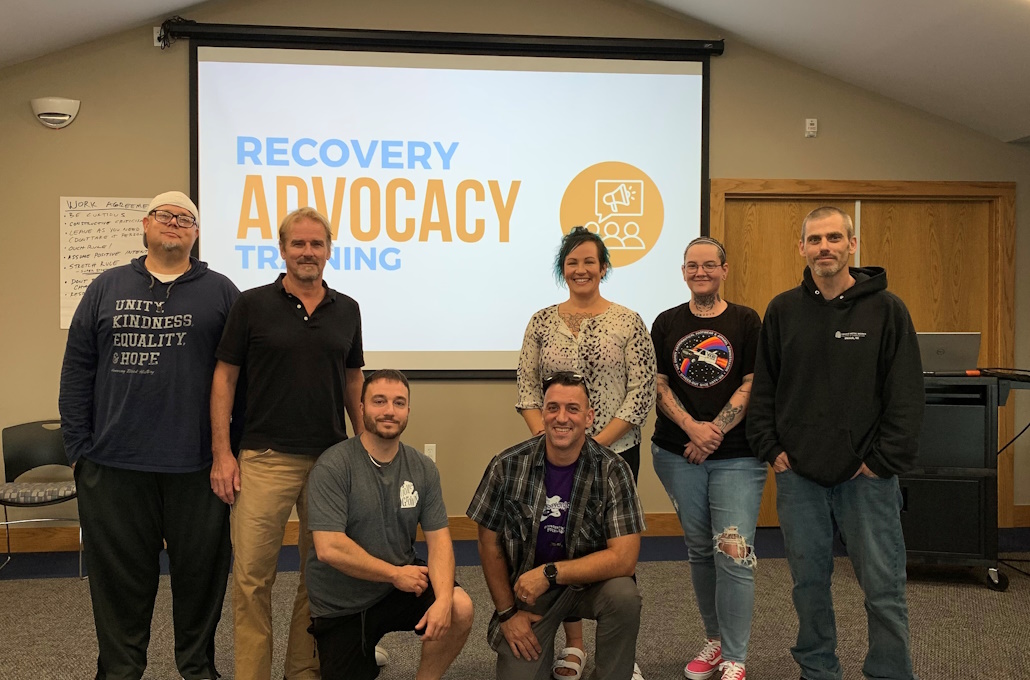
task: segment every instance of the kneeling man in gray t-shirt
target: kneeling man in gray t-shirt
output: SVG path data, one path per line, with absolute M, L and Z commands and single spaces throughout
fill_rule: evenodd
M 363 383 L 360 406 L 365 432 L 335 445 L 323 453 L 309 475 L 308 524 L 313 533 L 313 547 L 307 558 L 306 576 L 312 619 L 311 631 L 316 640 L 323 680 L 369 680 L 379 675 L 374 647 L 387 632 L 412 630 L 422 637 L 423 647 L 417 678 L 439 679 L 463 647 L 471 627 L 474 609 L 470 598 L 454 581 L 455 561 L 437 468 L 430 459 L 398 440 L 407 425 L 410 393 L 407 378 L 398 371 L 386 369 L 374 372 Z M 414 549 L 417 526 L 421 524 L 428 549 L 428 565 L 417 558 Z

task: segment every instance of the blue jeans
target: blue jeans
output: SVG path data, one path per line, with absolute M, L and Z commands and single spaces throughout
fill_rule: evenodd
M 687 547 L 693 587 L 707 637 L 721 640 L 723 659 L 745 663 L 751 628 L 754 599 L 754 537 L 767 470 L 765 463 L 751 457 L 690 463 L 680 453 L 673 453 L 652 444 L 653 465 L 678 514 Z M 736 559 L 717 549 L 721 534 L 734 527 L 747 546 L 748 554 Z
M 868 651 L 862 671 L 868 679 L 913 680 L 906 595 L 906 557 L 900 517 L 902 498 L 897 478 L 873 479 L 862 475 L 828 489 L 787 470 L 776 475 L 778 514 L 794 584 L 792 596 L 799 621 L 797 644 L 791 651 L 805 679 L 812 680 L 841 680 L 842 671 L 836 652 L 836 630 L 831 591 L 833 531 L 836 523 L 864 594 L 868 625 Z

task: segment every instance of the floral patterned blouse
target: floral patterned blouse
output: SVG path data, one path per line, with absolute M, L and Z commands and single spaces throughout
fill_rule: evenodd
M 613 302 L 606 311 L 582 322 L 577 337 L 573 334 L 559 314 L 557 305 L 544 308 L 532 316 L 525 332 L 517 373 L 519 397 L 516 410 L 541 409 L 543 403 L 542 380 L 555 371 L 571 371 L 584 375 L 591 405 L 595 412 L 595 421 L 587 434 L 596 435 L 615 417 L 631 423 L 634 427 L 610 447 L 615 453 L 624 451 L 641 442 L 640 428 L 654 406 L 656 398 L 656 360 L 653 345 L 647 328 L 638 314 Z

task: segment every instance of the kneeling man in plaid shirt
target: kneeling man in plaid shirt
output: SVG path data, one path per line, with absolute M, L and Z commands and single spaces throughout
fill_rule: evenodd
M 544 379 L 544 433 L 498 454 L 489 465 L 466 514 L 478 524 L 479 552 L 485 577 L 496 609 L 488 627 L 488 641 L 497 654 L 497 680 L 545 680 L 551 677 L 555 632 L 563 620 L 573 616 L 597 620 L 595 679 L 600 680 L 629 680 L 635 673 L 634 655 L 640 619 L 641 598 L 633 577 L 645 523 L 630 468 L 624 460 L 585 435 L 594 418 L 582 376 L 562 371 Z

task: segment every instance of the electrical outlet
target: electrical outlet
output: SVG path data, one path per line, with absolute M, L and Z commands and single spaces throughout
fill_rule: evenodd
M 435 463 L 436 461 L 436 444 L 424 444 L 424 454 L 431 460 Z
M 162 30 L 160 26 L 153 27 L 154 47 L 164 47 L 161 38 L 161 31 Z

